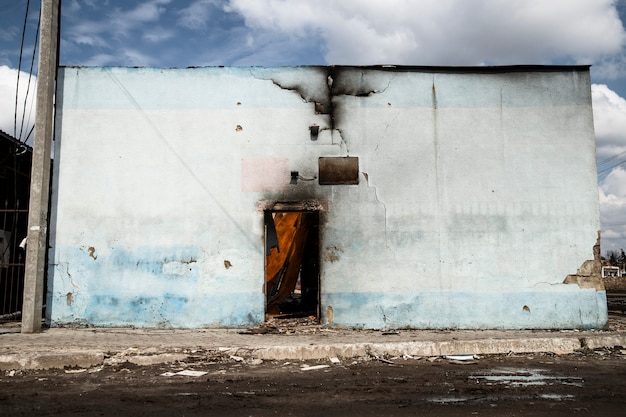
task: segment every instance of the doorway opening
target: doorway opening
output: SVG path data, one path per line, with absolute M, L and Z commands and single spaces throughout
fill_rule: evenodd
M 273 209 L 264 211 L 265 235 L 265 284 L 266 320 L 272 318 L 290 318 L 314 316 L 315 320 L 319 320 L 320 281 L 319 274 L 319 211 L 293 210 L 281 210 Z

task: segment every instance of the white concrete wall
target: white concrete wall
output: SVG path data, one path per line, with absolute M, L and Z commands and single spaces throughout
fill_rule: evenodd
M 341 67 L 148 69 L 136 68 L 61 68 L 58 94 L 50 258 L 49 319 L 52 325 L 76 322 L 100 326 L 162 326 L 185 327 L 251 326 L 264 320 L 263 269 L 263 217 L 259 201 L 315 199 L 324 204 L 321 229 L 321 311 L 332 308 L 334 324 L 378 328 L 550 328 L 603 327 L 607 321 L 605 292 L 561 283 L 592 255 L 599 223 L 589 72 L 586 68 L 447 70 Z M 289 186 L 291 169 L 306 177 L 316 177 L 319 156 L 359 156 L 360 185 L 323 186 L 312 180 Z M 317 142 L 310 139 L 309 125 L 321 126 Z

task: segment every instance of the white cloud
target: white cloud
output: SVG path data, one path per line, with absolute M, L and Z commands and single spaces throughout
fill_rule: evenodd
M 231 0 L 224 10 L 240 12 L 250 28 L 274 31 L 281 36 L 305 36 L 312 31 L 319 32 L 326 42 L 328 50 L 326 57 L 329 64 L 366 64 L 381 63 L 427 65 L 474 65 L 483 63 L 494 64 L 547 63 L 559 58 L 599 62 L 603 56 L 620 54 L 626 41 L 626 34 L 615 9 L 614 0 L 524 0 L 505 1 L 497 0 L 424 0 L 419 2 L 408 0 L 356 0 L 352 1 L 318 0 L 314 2 L 305 0 Z
M 64 28 L 62 28 L 64 33 L 74 42 L 91 46 L 106 47 L 110 44 L 110 37 L 113 35 L 119 38 L 125 38 L 129 37 L 131 32 L 143 29 L 145 25 L 158 21 L 160 17 L 167 10 L 162 6 L 171 2 L 171 0 L 150 0 L 137 5 L 135 8 L 128 10 L 117 8 L 110 10 L 103 8 L 99 9 L 96 13 L 107 13 L 107 19 L 83 19 Z M 72 8 L 72 12 L 78 11 Z
M 64 11 L 73 12 L 71 13 L 79 12 L 82 8 L 82 7 L 78 1 L 79 0 L 71 0 L 68 5 L 66 2 L 63 6 L 64 10 Z
M 150 54 L 146 54 L 136 49 L 132 48 L 121 48 L 116 55 L 123 57 L 124 61 L 129 63 L 129 65 L 134 66 L 143 66 L 147 67 L 155 65 L 155 57 Z
M 155 58 L 151 55 L 143 53 L 136 49 L 130 48 L 123 48 L 116 50 L 112 53 L 102 53 L 91 56 L 83 65 L 90 66 L 107 66 L 114 65 L 119 59 L 123 59 L 129 66 L 148 67 L 155 65 Z
M 161 6 L 171 2 L 171 0 L 151 0 L 142 3 L 130 10 L 115 9 L 112 13 L 108 21 L 111 26 L 110 28 L 116 37 L 125 38 L 130 37 L 130 33 L 144 28 L 144 24 L 158 21 L 160 17 L 167 9 Z
M 623 207 L 626 207 L 626 169 L 619 167 L 611 171 L 611 172 L 602 183 L 601 188 L 607 200 L 612 200 L 621 199 Z M 626 218 L 621 220 L 626 221 Z
M 597 152 L 598 160 L 601 162 L 620 154 L 623 153 L 624 159 L 626 159 L 626 100 L 610 89 L 605 85 L 594 84 L 592 87 L 595 132 L 597 140 Z M 602 170 L 611 165 L 611 162 L 618 162 L 617 158 L 598 167 Z
M 603 254 L 608 250 L 626 249 L 626 170 L 620 167 L 612 171 L 600 185 L 599 195 L 602 227 L 602 248 Z
M 9 134 L 19 139 L 22 131 L 21 138 L 25 139 L 34 124 L 35 116 L 36 77 L 32 77 L 28 88 L 29 74 L 24 72 L 19 73 L 20 83 L 17 110 L 17 124 L 15 121 L 15 113 L 16 107 L 15 102 L 18 71 L 6 66 L 0 66 L 0 129 Z M 28 99 L 26 103 L 25 117 L 22 118 L 27 90 L 28 90 Z M 29 141 L 32 142 L 32 134 Z
M 158 24 L 161 18 L 167 11 L 166 6 L 173 0 L 147 0 L 129 3 L 130 2 L 119 3 L 123 6 L 113 8 L 102 2 L 82 1 L 90 8 L 89 13 L 80 13 L 82 7 L 77 0 L 64 12 L 66 25 L 62 27 L 61 53 L 68 56 L 81 55 L 80 59 L 76 60 L 71 64 L 86 65 L 158 65 L 159 56 L 149 57 L 147 53 L 136 51 L 139 39 L 154 44 L 169 40 L 175 36 L 175 32 Z M 84 50 L 91 50 L 93 54 L 85 54 Z
M 594 121 L 596 136 L 596 145 L 599 163 L 599 196 L 602 231 L 602 251 L 626 248 L 626 108 L 626 100 L 615 93 L 605 85 L 592 85 L 592 93 L 594 112 Z
M 157 43 L 167 40 L 171 39 L 175 36 L 175 32 L 171 30 L 166 29 L 162 27 L 156 27 L 151 29 L 148 29 L 143 33 L 142 38 L 150 42 Z
M 81 64 L 87 66 L 108 66 L 113 64 L 119 58 L 115 55 L 106 53 L 100 53 L 91 56 L 84 62 Z
M 177 14 L 179 15 L 178 24 L 184 27 L 194 30 L 204 29 L 209 22 L 209 19 L 211 15 L 211 9 L 218 4 L 216 0 L 195 0 L 192 4 L 185 8 L 178 11 Z
M 140 4 L 130 11 L 116 11 L 115 16 L 120 18 L 125 21 L 130 22 L 150 22 L 157 21 L 162 13 L 166 10 L 162 5 L 168 4 L 172 0 L 152 0 Z
M 73 26 L 67 35 L 72 41 L 80 45 L 87 45 L 93 47 L 107 47 L 110 43 L 103 34 L 107 29 L 107 25 L 101 23 L 89 22 L 85 22 Z
M 0 40 L 5 41 L 12 41 L 12 40 L 17 38 L 19 32 L 17 26 L 10 26 L 8 27 L 4 27 L 0 28 Z

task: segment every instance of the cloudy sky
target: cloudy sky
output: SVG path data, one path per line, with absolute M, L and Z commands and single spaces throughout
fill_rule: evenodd
M 263 66 L 347 64 L 464 65 L 553 64 L 592 64 L 592 89 L 596 134 L 603 251 L 626 247 L 626 80 L 626 0 L 254 0 L 62 0 L 60 65 L 181 67 L 222 65 Z M 29 77 L 38 22 L 39 0 L 31 0 L 23 44 L 21 49 L 27 0 L 0 0 L 0 130 L 26 140 L 34 119 L 34 78 Z M 19 92 L 16 106 L 17 67 L 23 69 L 19 76 Z

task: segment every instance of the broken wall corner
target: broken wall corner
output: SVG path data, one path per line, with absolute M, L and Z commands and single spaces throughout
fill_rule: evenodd
M 563 282 L 565 284 L 575 284 L 582 288 L 593 288 L 597 291 L 605 291 L 604 282 L 602 278 L 602 266 L 600 242 L 600 238 L 601 236 L 600 231 L 597 231 L 597 240 L 593 247 L 593 260 L 586 260 L 577 271 L 576 274 L 572 274 L 568 275 Z

